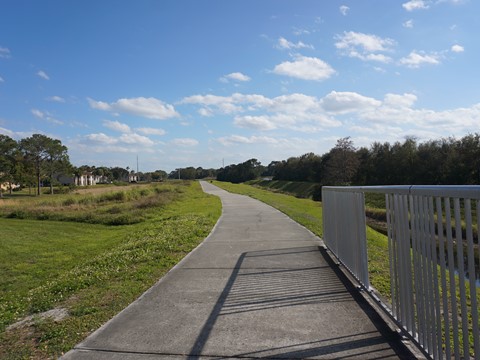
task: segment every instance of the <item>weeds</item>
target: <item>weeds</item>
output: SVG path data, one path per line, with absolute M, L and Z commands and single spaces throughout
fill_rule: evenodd
M 118 221 L 123 224 L 129 219 L 143 216 L 142 222 L 131 225 L 116 227 L 65 222 L 0 219 L 2 225 L 8 232 L 9 236 L 0 238 L 0 243 L 4 251 L 0 258 L 0 270 L 9 269 L 0 280 L 0 358 L 24 359 L 35 358 L 56 358 L 67 351 L 149 288 L 165 273 L 207 236 L 220 215 L 221 205 L 218 198 L 204 194 L 198 183 L 181 182 L 136 190 L 132 194 L 125 190 L 125 195 L 111 195 L 109 202 L 99 201 L 96 196 L 76 195 L 72 199 L 90 198 L 87 203 L 80 206 L 78 201 L 65 206 L 66 198 L 58 198 L 57 212 L 68 212 L 67 207 L 80 207 L 75 216 L 81 216 L 80 222 L 99 221 L 103 224 Z M 4 332 L 6 326 L 27 315 L 39 313 L 58 307 L 66 308 L 70 316 L 58 322 L 39 318 L 30 326 Z M 22 205 L 21 209 L 29 216 L 36 218 L 38 214 Z M 125 196 L 129 204 L 117 201 L 118 196 Z M 87 210 L 92 208 L 96 210 L 89 220 Z M 28 231 L 18 231 L 26 226 Z M 54 217 L 54 212 L 50 211 L 49 216 Z

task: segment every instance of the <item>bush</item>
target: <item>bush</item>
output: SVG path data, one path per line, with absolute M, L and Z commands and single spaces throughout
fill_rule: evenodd
M 312 195 L 312 200 L 317 201 L 322 201 L 322 184 L 321 186 L 320 184 L 315 186 Z

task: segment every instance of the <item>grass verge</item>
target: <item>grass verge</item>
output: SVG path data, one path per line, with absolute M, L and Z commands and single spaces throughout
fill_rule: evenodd
M 141 222 L 130 225 L 119 226 L 73 223 L 68 221 L 54 222 L 48 220 L 0 219 L 2 230 L 7 227 L 10 235 L 1 237 L 2 255 L 2 267 L 0 305 L 0 359 L 39 359 L 56 358 L 67 351 L 134 300 L 194 248 L 208 235 L 221 213 L 221 204 L 218 198 L 204 194 L 198 183 L 179 182 L 174 184 L 156 185 L 169 187 L 177 195 L 157 206 L 149 207 Z M 65 308 L 69 316 L 57 321 L 39 316 L 42 311 Z M 138 199 L 131 198 L 122 202 L 112 198 L 105 203 L 116 202 L 124 214 Z M 34 315 L 30 323 L 7 331 L 7 326 L 27 316 Z M 63 201 L 60 196 L 55 201 Z

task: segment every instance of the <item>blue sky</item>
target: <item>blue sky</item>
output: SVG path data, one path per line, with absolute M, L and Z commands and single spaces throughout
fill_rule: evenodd
M 59 139 L 68 147 L 73 165 L 117 166 L 135 168 L 138 154 L 141 171 L 166 170 L 189 166 L 215 168 L 256 158 L 264 164 L 309 152 L 323 154 L 335 145 L 337 139 L 350 136 L 356 146 L 369 146 L 375 141 L 403 141 L 406 136 L 415 136 L 421 141 L 451 136 L 458 137 L 480 131 L 480 41 L 480 2 L 472 0 L 335 1 L 301 0 L 173 0 L 151 1 L 88 0 L 76 1 L 0 0 L 0 133 L 19 139 L 37 132 Z

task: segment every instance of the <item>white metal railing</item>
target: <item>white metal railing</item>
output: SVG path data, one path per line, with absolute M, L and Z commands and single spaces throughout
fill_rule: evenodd
M 324 243 L 366 289 L 371 290 L 369 284 L 364 193 L 384 193 L 385 197 L 389 255 L 391 303 L 384 305 L 396 322 L 434 359 L 469 358 L 480 359 L 479 307 L 480 299 L 476 281 L 480 274 L 475 264 L 475 253 L 480 258 L 478 234 L 480 222 L 480 186 L 375 186 L 371 187 L 322 187 L 324 234 Z

